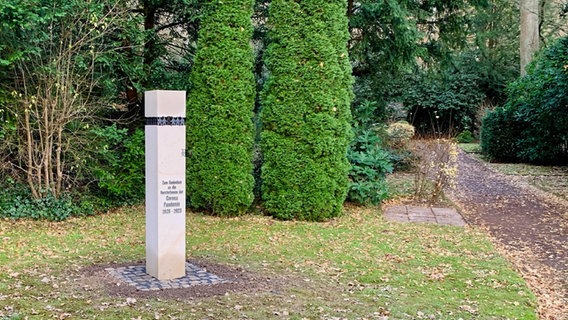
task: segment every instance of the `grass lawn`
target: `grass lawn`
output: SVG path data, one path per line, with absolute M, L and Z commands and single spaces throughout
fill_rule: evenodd
M 481 148 L 479 144 L 480 143 L 459 143 L 458 146 L 463 150 L 468 153 L 481 153 Z
M 232 292 L 222 296 L 174 300 L 151 298 L 133 300 L 123 297 L 110 296 L 103 286 L 86 287 L 81 281 L 82 267 L 103 264 L 139 261 L 144 259 L 144 215 L 142 207 L 123 208 L 113 213 L 55 223 L 40 221 L 0 220 L 0 319 L 82 319 L 330 319 L 536 319 L 535 297 L 505 259 L 497 254 L 491 243 L 483 233 L 467 228 L 390 223 L 384 220 L 377 208 L 365 209 L 348 205 L 344 216 L 326 223 L 283 222 L 259 216 L 224 219 L 192 213 L 187 214 L 187 247 L 189 256 L 229 266 L 238 266 L 261 276 L 279 280 L 282 285 L 277 291 Z

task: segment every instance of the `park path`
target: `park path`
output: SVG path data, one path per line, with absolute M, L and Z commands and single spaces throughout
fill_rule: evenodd
M 461 151 L 458 158 L 459 173 L 457 178 L 455 190 L 448 195 L 460 208 L 466 220 L 470 225 L 483 227 L 504 248 L 504 252 L 523 275 L 537 296 L 539 303 L 539 311 L 542 319 L 568 319 L 568 204 L 545 194 L 512 177 L 498 173 L 482 162 Z

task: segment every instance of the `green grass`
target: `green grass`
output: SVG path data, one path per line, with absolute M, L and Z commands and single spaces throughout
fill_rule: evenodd
M 490 165 L 498 171 L 502 173 L 507 175 L 522 176 L 556 176 L 560 175 L 564 176 L 568 175 L 568 168 L 564 167 L 547 166 L 543 166 L 520 163 L 491 163 Z
M 0 221 L 0 319 L 40 319 L 65 317 L 103 319 L 236 319 L 240 318 L 259 319 L 276 318 L 295 319 L 379 319 L 383 316 L 395 319 L 535 319 L 535 297 L 505 259 L 497 254 L 491 243 L 483 233 L 467 228 L 391 223 L 385 221 L 378 210 L 346 206 L 346 215 L 326 223 L 284 222 L 258 216 L 224 219 L 187 213 L 187 248 L 190 256 L 242 268 L 272 278 L 281 278 L 284 284 L 277 292 L 266 291 L 231 293 L 225 296 L 174 301 L 163 299 L 140 299 L 133 305 L 126 304 L 124 297 L 111 297 L 101 286 L 92 286 L 87 290 L 82 281 L 82 267 L 98 264 L 144 260 L 144 220 L 143 207 L 125 208 L 109 214 L 54 223 L 39 221 Z
M 481 153 L 481 148 L 479 144 L 480 143 L 459 143 L 458 146 L 467 153 Z

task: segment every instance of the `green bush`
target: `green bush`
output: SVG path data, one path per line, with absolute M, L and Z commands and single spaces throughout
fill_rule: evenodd
M 111 201 L 117 201 L 129 203 L 133 203 L 142 200 L 145 194 L 145 173 L 144 132 L 139 129 L 135 130 L 133 134 L 129 135 L 127 129 L 120 129 L 114 124 L 106 127 L 99 127 L 91 130 L 92 140 L 91 160 L 89 166 L 96 180 L 98 188 L 97 193 L 99 197 L 106 198 Z
M 410 112 L 410 123 L 416 127 L 417 131 L 423 134 L 436 134 L 456 132 L 467 129 L 474 129 L 477 111 L 485 96 L 477 84 L 479 79 L 478 75 L 467 73 L 462 73 L 457 71 L 440 74 L 420 74 L 410 79 L 409 87 L 403 94 L 404 104 Z
M 189 155 L 187 159 L 187 191 L 190 206 L 196 209 L 202 209 L 218 215 L 237 215 L 246 212 L 254 200 L 253 155 L 254 129 L 252 121 L 256 86 L 253 74 L 253 60 L 252 49 L 249 43 L 252 36 L 251 16 L 253 9 L 253 1 L 231 0 L 223 1 L 215 0 L 209 2 L 206 6 L 199 33 L 198 49 L 191 77 L 193 88 L 188 99 L 187 126 L 187 148 Z
M 361 100 L 363 101 L 354 101 L 351 106 L 351 111 L 353 122 L 359 123 L 362 125 L 368 126 L 372 125 L 376 123 L 381 123 L 385 121 L 386 117 L 386 112 L 385 107 L 379 104 L 379 102 L 366 99 Z M 358 85 L 354 85 L 354 91 L 357 86 Z
M 370 204 L 377 205 L 387 197 L 387 189 L 385 179 L 386 174 L 393 172 L 393 167 L 391 163 L 391 154 L 383 148 L 383 144 L 379 136 L 373 129 L 354 127 L 355 138 L 351 144 L 348 153 L 348 158 L 351 164 L 351 169 L 349 173 L 349 178 L 350 182 L 348 196 L 348 200 L 358 203 L 366 205 Z
M 409 148 L 409 144 L 414 136 L 415 134 L 415 128 L 406 121 L 401 121 L 389 124 L 381 134 L 386 143 L 385 149 L 390 153 L 389 158 L 395 171 L 406 171 L 412 168 L 413 161 L 415 160 L 413 155 Z
M 384 130 L 383 126 L 376 124 L 376 103 L 368 101 L 361 103 L 352 105 L 352 112 L 354 116 L 352 120 L 353 126 L 354 139 L 351 143 L 347 154 L 351 167 L 349 174 L 349 189 L 347 199 L 350 201 L 365 205 L 377 205 L 387 197 L 387 187 L 385 179 L 386 173 L 393 172 L 393 167 L 392 163 L 395 156 L 392 152 L 387 151 L 382 139 L 388 140 L 388 130 Z M 406 130 L 397 127 L 393 132 L 398 138 L 405 137 Z
M 515 118 L 520 122 L 523 129 L 519 137 L 519 144 L 518 156 L 521 161 L 536 163 L 568 163 L 568 114 L 568 36 L 561 39 L 548 48 L 536 59 L 533 67 L 527 76 L 512 84 L 509 90 L 509 107 Z
M 406 121 L 398 121 L 400 122 L 390 123 L 386 129 L 387 142 L 388 146 L 392 149 L 406 149 L 409 142 L 414 136 L 415 134 L 415 128 Z
M 467 130 L 465 130 L 456 136 L 456 140 L 460 143 L 469 143 L 473 142 L 474 138 L 474 137 L 471 131 Z
M 269 44 L 266 51 L 266 63 L 269 73 L 262 97 L 262 124 L 261 143 L 264 159 L 262 170 L 264 209 L 273 216 L 282 219 L 293 219 L 322 221 L 340 214 L 347 194 L 349 165 L 346 155 L 351 136 L 350 121 L 350 103 L 352 99 L 352 79 L 347 50 L 348 32 L 345 0 L 320 1 L 316 0 L 297 1 L 291 0 L 275 0 L 271 2 L 269 16 Z
M 505 105 L 488 114 L 483 121 L 482 140 L 481 144 L 483 152 L 489 156 L 499 160 L 538 163 L 568 163 L 568 67 L 568 37 L 560 39 L 550 47 L 545 49 L 533 62 L 527 75 L 510 84 L 507 93 L 508 99 Z
M 504 108 L 499 107 L 486 115 L 482 122 L 482 128 L 480 137 L 481 141 L 480 145 L 483 153 L 491 158 L 491 159 L 501 161 L 517 161 L 517 149 L 516 151 L 517 140 L 521 131 L 520 124 L 514 119 L 513 115 Z

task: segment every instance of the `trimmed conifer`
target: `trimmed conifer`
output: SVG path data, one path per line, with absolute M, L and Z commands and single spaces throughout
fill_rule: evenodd
M 255 95 L 255 81 L 253 73 L 253 55 L 250 43 L 253 30 L 251 20 L 253 9 L 253 0 L 215 0 L 207 2 L 198 37 L 198 48 L 191 76 L 192 90 L 188 99 L 187 126 L 187 146 L 189 155 L 187 159 L 187 192 L 191 208 L 207 210 L 216 215 L 236 215 L 246 212 L 254 200 L 253 191 L 254 184 L 252 159 L 254 138 L 254 129 L 252 121 Z
M 280 219 L 294 219 L 318 221 L 325 220 L 340 214 L 348 189 L 348 173 L 350 166 L 345 155 L 352 135 L 350 125 L 350 105 L 352 98 L 352 78 L 347 49 L 348 31 L 345 0 L 301 0 L 273 0 L 270 7 L 269 20 L 269 45 L 266 52 L 266 62 L 269 74 L 262 97 L 262 124 L 261 143 L 264 160 L 262 171 L 264 208 L 267 212 Z

